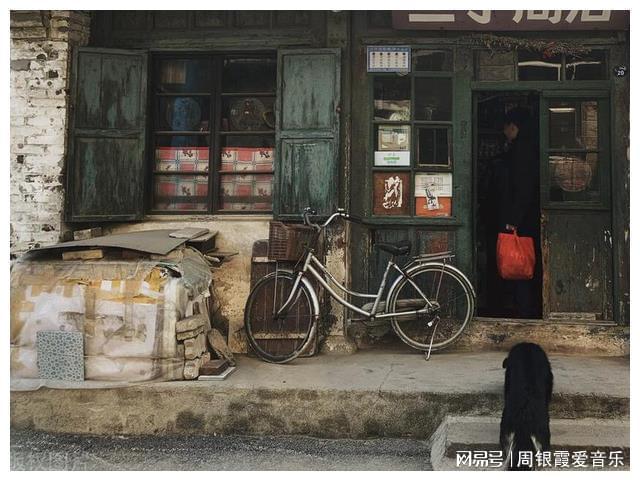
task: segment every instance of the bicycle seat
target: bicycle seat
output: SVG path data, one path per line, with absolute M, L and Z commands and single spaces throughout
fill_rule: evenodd
M 372 246 L 375 248 L 391 254 L 394 256 L 399 256 L 408 254 L 411 250 L 412 245 L 410 241 L 406 240 L 402 240 L 395 243 L 376 243 Z

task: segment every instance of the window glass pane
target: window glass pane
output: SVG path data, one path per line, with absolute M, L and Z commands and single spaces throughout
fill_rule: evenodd
M 373 191 L 373 211 L 374 215 L 386 215 L 390 216 L 409 215 L 410 175 L 408 172 L 377 172 L 373 174 L 373 182 L 374 186 Z
M 604 51 L 600 50 L 594 50 L 587 54 L 579 56 L 572 56 L 568 55 L 566 59 L 566 80 L 603 80 L 607 79 L 606 60 Z
M 416 110 L 415 117 L 417 120 L 438 121 L 450 121 L 452 118 L 452 84 L 451 79 L 445 78 L 415 78 L 415 106 Z
M 549 148 L 554 149 L 598 149 L 598 108 L 597 101 L 553 101 L 549 108 Z
M 209 125 L 210 111 L 209 107 L 210 103 L 209 97 L 197 96 L 193 97 L 185 96 L 179 96 L 175 97 L 157 97 L 157 109 L 155 121 L 155 126 L 157 130 L 170 131 L 184 131 L 205 132 L 209 130 Z
M 376 131 L 377 135 L 376 146 L 376 150 L 381 151 L 407 151 L 411 149 L 410 136 L 410 125 L 378 125 Z
M 599 201 L 598 156 L 596 152 L 584 153 L 572 153 L 555 153 L 549 156 L 550 190 L 550 201 Z
M 374 81 L 374 119 L 379 120 L 406 121 L 410 120 L 411 114 L 411 79 L 407 76 L 402 77 L 377 77 Z
M 209 168 L 209 155 L 208 136 L 157 136 L 155 141 L 154 170 L 162 172 L 170 171 L 193 172 L 208 172 Z
M 419 127 L 417 130 L 418 134 L 417 141 L 417 157 L 419 165 L 434 165 L 447 166 L 451 164 L 450 154 L 451 152 L 451 145 L 450 132 L 448 128 Z
M 183 210 L 206 211 L 208 199 L 208 176 L 176 175 L 154 175 L 154 195 L 153 210 Z
M 452 215 L 452 173 L 419 173 L 415 175 L 415 186 L 414 190 L 415 200 L 415 215 L 429 217 L 447 217 Z
M 452 52 L 447 50 L 414 50 L 412 53 L 413 62 L 415 71 L 452 71 Z
M 561 79 L 562 59 L 560 55 L 547 57 L 540 53 L 524 51 L 518 51 L 518 79 L 526 81 L 545 80 L 557 81 Z
M 156 59 L 154 67 L 154 76 L 156 91 L 160 93 L 203 93 L 212 91 L 212 74 L 209 60 L 205 58 L 199 59 Z
M 222 84 L 223 92 L 227 93 L 240 92 L 275 92 L 276 88 L 276 59 L 271 57 L 256 57 L 252 58 L 228 58 L 224 60 L 223 67 Z
M 269 174 L 248 174 L 244 175 L 228 174 L 223 174 L 220 179 L 220 203 L 219 208 L 223 210 L 250 211 L 268 211 L 272 210 L 272 195 L 273 175 Z
M 222 131 L 270 131 L 275 129 L 275 116 L 274 109 L 275 97 L 237 97 L 233 96 L 223 98 L 222 116 L 221 127 Z
M 225 136 L 222 140 L 223 145 L 221 148 L 221 163 L 220 170 L 224 172 L 252 171 L 263 172 L 273 172 L 274 166 L 274 146 L 275 144 L 273 136 Z

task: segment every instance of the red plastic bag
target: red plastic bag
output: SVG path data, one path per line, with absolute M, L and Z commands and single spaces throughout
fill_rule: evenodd
M 515 231 L 512 233 L 499 233 L 497 241 L 496 251 L 498 272 L 503 279 L 508 280 L 529 280 L 533 278 L 535 266 L 535 254 L 533 238 L 529 237 L 519 237 Z

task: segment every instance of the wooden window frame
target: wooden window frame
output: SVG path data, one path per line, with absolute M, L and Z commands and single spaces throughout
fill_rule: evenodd
M 514 58 L 515 78 L 517 82 L 533 83 L 538 82 L 575 82 L 580 84 L 583 82 L 604 82 L 610 80 L 611 76 L 609 69 L 610 59 L 609 61 L 610 56 L 609 49 L 601 47 L 595 47 L 591 49 L 604 53 L 604 70 L 605 76 L 601 79 L 575 80 L 567 79 L 567 54 L 565 53 L 560 54 L 561 58 L 560 80 L 521 80 L 519 77 L 519 68 L 518 51 L 513 51 Z M 477 68 L 475 65 L 473 69 Z M 476 61 L 474 58 L 474 64 Z
M 147 151 L 148 155 L 145 183 L 148 187 L 146 213 L 150 215 L 168 216 L 175 215 L 273 215 L 275 199 L 274 193 L 275 177 L 275 164 L 278 158 L 276 148 L 276 128 L 268 131 L 221 131 L 222 105 L 224 98 L 237 96 L 274 97 L 274 106 L 277 101 L 277 88 L 269 92 L 223 92 L 222 80 L 224 60 L 230 58 L 252 58 L 263 57 L 277 59 L 277 50 L 267 51 L 215 51 L 208 52 L 178 51 L 160 51 L 152 53 L 149 64 Z M 163 96 L 207 96 L 209 100 L 209 130 L 207 134 L 190 133 L 182 135 L 207 135 L 209 151 L 209 166 L 207 174 L 194 174 L 190 172 L 180 172 L 172 171 L 166 174 L 155 172 L 155 162 L 156 136 L 181 134 L 177 132 L 163 131 L 155 128 L 157 109 L 157 99 Z M 273 179 L 271 203 L 272 207 L 268 210 L 258 210 L 252 209 L 242 210 L 220 209 L 220 188 L 221 180 L 224 175 L 243 175 L 243 172 L 221 172 L 221 162 L 222 138 L 227 135 L 233 136 L 256 135 L 273 135 L 274 155 L 274 167 L 271 171 L 248 172 L 244 175 L 271 175 Z M 208 181 L 207 210 L 161 210 L 153 208 L 155 190 L 154 175 L 207 175 Z M 155 88 L 157 81 L 154 77 L 154 65 L 160 59 L 208 59 L 211 72 L 211 86 L 207 92 L 159 94 Z M 274 84 L 278 85 L 276 78 Z
M 390 224 L 399 225 L 406 223 L 416 224 L 455 225 L 459 223 L 456 217 L 455 187 L 452 197 L 452 208 L 450 216 L 442 217 L 429 217 L 416 215 L 415 208 L 415 175 L 422 173 L 450 173 L 455 186 L 455 147 L 454 149 L 456 110 L 455 106 L 456 90 L 455 71 L 456 49 L 443 46 L 433 46 L 434 49 L 450 51 L 452 58 L 452 69 L 448 71 L 414 71 L 412 66 L 412 71 L 407 74 L 410 78 L 411 116 L 409 121 L 400 121 L 378 120 L 374 119 L 372 106 L 374 101 L 374 83 L 377 78 L 394 78 L 398 75 L 394 73 L 372 73 L 368 75 L 369 87 L 369 105 L 370 143 L 369 148 L 371 153 L 368 161 L 370 182 L 368 192 L 369 211 L 371 215 L 370 221 L 378 225 Z M 409 215 L 379 215 L 373 213 L 373 174 L 381 172 L 400 172 L 409 174 Z M 416 79 L 449 79 L 451 87 L 451 120 L 416 120 Z M 375 166 L 374 159 L 377 139 L 376 130 L 379 125 L 410 125 L 410 166 Z M 418 129 L 421 127 L 443 128 L 447 130 L 450 142 L 449 147 L 449 165 L 433 165 L 419 164 L 417 156 L 418 150 Z M 412 46 L 412 49 L 419 49 L 428 50 L 431 46 Z

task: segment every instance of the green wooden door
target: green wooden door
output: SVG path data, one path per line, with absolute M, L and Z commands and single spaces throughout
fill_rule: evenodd
M 74 55 L 73 107 L 69 159 L 67 170 L 67 221 L 95 221 L 134 220 L 142 218 L 144 211 L 144 162 L 147 67 L 147 60 L 145 52 L 108 49 L 79 48 Z
M 611 234 L 609 101 L 608 92 L 555 91 L 543 93 L 541 104 L 541 223 L 543 274 L 543 311 L 545 319 L 596 321 L 601 320 L 612 320 L 612 238 Z
M 278 97 L 276 142 L 279 160 L 276 167 L 276 193 L 274 205 L 275 215 L 281 218 L 298 217 L 304 207 L 311 206 L 324 216 L 331 213 L 337 201 L 339 133 L 340 69 L 340 49 L 297 49 L 280 51 L 278 57 Z

